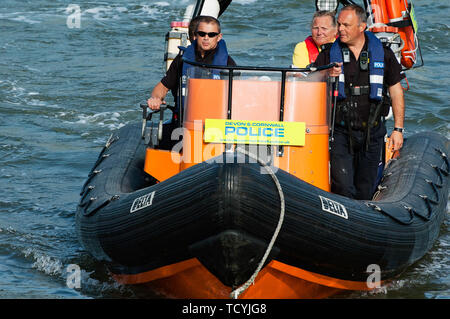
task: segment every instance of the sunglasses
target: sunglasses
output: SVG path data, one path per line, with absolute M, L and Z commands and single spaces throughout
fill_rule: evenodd
M 220 34 L 216 32 L 209 32 L 197 31 L 196 34 L 197 36 L 204 37 L 207 35 L 209 36 L 207 37 L 213 38 Z

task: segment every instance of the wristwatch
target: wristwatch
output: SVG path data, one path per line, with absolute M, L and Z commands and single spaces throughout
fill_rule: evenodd
M 397 131 L 401 133 L 404 133 L 404 128 L 394 127 L 393 131 Z

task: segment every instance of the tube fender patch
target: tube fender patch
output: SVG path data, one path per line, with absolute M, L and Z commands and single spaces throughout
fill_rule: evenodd
M 320 201 L 321 199 L 322 209 L 323 211 L 336 215 L 345 219 L 348 219 L 348 214 L 346 209 L 345 206 L 337 202 L 327 198 L 319 195 Z
M 150 206 L 152 205 L 153 200 L 155 193 L 155 191 L 152 192 L 147 194 L 139 197 L 134 200 L 132 204 L 130 209 L 130 213 L 133 213 L 140 210 Z

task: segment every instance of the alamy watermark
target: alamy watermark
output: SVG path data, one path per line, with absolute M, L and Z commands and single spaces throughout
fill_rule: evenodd
M 66 9 L 66 13 L 69 14 L 66 20 L 66 24 L 68 28 L 72 29 L 77 28 L 77 29 L 81 28 L 81 9 L 79 5 L 75 4 L 69 4 L 67 8 Z
M 189 130 L 183 127 L 174 129 L 171 133 L 171 141 L 179 141 L 171 148 L 171 159 L 173 163 L 178 164 L 184 163 L 187 164 L 198 164 L 204 162 L 208 164 L 225 164 L 258 163 L 261 165 L 260 172 L 262 174 L 276 173 L 279 168 L 280 157 L 278 155 L 279 145 L 257 144 L 219 143 L 204 143 L 203 139 L 205 132 L 203 132 L 203 120 L 195 120 L 193 130 Z M 146 138 L 150 139 L 151 130 L 147 130 L 147 134 Z M 213 133 L 217 135 L 223 134 L 219 129 Z
M 379 265 L 375 264 L 371 264 L 367 267 L 366 271 L 369 275 L 367 278 L 366 283 L 368 288 L 371 289 L 380 288 L 381 286 L 381 269 Z
M 75 264 L 69 264 L 66 269 L 67 274 L 66 283 L 67 287 L 71 289 L 80 289 L 81 287 L 81 269 L 79 265 Z

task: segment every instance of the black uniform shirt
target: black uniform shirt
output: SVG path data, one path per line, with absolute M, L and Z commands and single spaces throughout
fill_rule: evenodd
M 162 79 L 161 82 L 164 86 L 172 91 L 172 94 L 175 98 L 177 95 L 179 81 L 178 77 L 182 67 L 183 63 L 181 54 L 178 54 L 172 62 L 166 74 Z M 203 58 L 196 48 L 195 49 L 195 58 L 196 62 L 208 64 L 212 64 L 213 62 L 214 56 L 216 49 L 210 51 L 206 51 Z M 227 66 L 236 66 L 235 62 L 229 55 L 228 57 Z
M 356 60 L 356 58 L 350 49 L 350 63 L 344 63 L 344 68 L 346 87 L 346 95 L 348 100 L 350 98 L 348 92 L 349 84 L 351 83 L 355 86 L 369 86 L 369 71 L 361 71 L 359 57 Z M 384 50 L 384 85 L 389 87 L 398 83 L 405 77 L 404 73 L 402 72 L 402 68 L 394 54 L 390 48 L 383 46 Z M 353 99 L 358 105 L 358 111 L 360 116 L 363 121 L 367 121 L 370 110 L 370 103 L 369 94 L 361 96 L 353 97 Z M 331 45 L 329 47 L 321 51 L 315 62 L 315 66 L 321 66 L 335 61 L 330 61 L 330 51 Z M 368 51 L 368 40 L 366 35 L 366 40 L 363 48 L 361 51 Z

